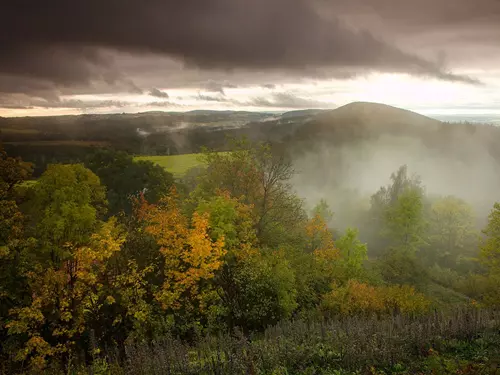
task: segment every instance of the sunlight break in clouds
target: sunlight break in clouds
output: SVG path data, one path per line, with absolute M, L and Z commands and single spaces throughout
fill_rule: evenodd
M 365 101 L 378 102 L 414 110 L 426 114 L 447 114 L 456 109 L 461 114 L 498 114 L 494 104 L 500 102 L 500 82 L 489 79 L 494 83 L 487 86 L 476 86 L 459 83 L 455 83 L 429 78 L 414 77 L 406 74 L 373 73 L 367 76 L 362 76 L 348 80 L 304 80 L 300 83 L 281 83 L 270 88 L 262 86 L 250 85 L 224 88 L 222 92 L 216 92 L 195 88 L 158 88 L 168 92 L 168 98 L 153 97 L 146 92 L 142 94 L 120 93 L 73 95 L 63 95 L 55 108 L 48 103 L 38 107 L 35 103 L 31 108 L 0 108 L 0 116 L 52 115 L 61 114 L 106 113 L 129 113 L 151 111 L 185 111 L 201 109 L 220 110 L 242 110 L 280 112 L 301 108 L 311 108 L 328 109 L 355 101 Z
M 382 0 L 268 0 L 114 1 L 89 0 L 68 5 L 67 1 L 55 0 L 49 5 L 38 1 L 28 0 L 24 2 L 10 2 L 0 13 L 0 46 L 4 46 L 0 63 L 0 114 L 6 116 L 75 113 L 137 112 L 152 110 L 233 109 L 280 111 L 307 108 L 330 108 L 352 101 L 371 100 L 412 109 L 498 107 L 500 48 L 500 2 L 496 0 L 423 0 L 419 2 Z

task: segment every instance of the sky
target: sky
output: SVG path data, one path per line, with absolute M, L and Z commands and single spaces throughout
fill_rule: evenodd
M 0 11 L 0 116 L 28 116 L 91 113 L 111 113 L 157 111 L 186 111 L 195 109 L 273 111 L 310 108 L 333 108 L 355 101 L 374 101 L 397 106 L 436 116 L 480 116 L 500 119 L 500 0 L 161 0 L 91 0 L 81 1 L 55 0 L 12 0 Z

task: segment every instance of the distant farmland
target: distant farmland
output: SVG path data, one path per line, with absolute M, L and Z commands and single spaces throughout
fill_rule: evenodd
M 200 159 L 202 154 L 184 154 L 180 155 L 146 156 L 138 156 L 133 159 L 136 160 L 147 160 L 159 165 L 178 178 L 183 176 L 190 169 L 197 166 L 202 165 L 203 162 Z

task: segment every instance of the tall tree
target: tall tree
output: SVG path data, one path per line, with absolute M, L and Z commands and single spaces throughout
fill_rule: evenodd
M 9 244 L 14 240 L 19 237 L 23 224 L 23 220 L 21 212 L 19 211 L 17 199 L 19 198 L 16 193 L 15 187 L 30 177 L 32 173 L 32 165 L 23 161 L 19 158 L 15 158 L 9 157 L 5 151 L 0 147 L 0 247 L 0 251 L 7 252 Z
M 119 251 L 124 240 L 124 235 L 113 219 L 106 223 L 84 244 L 66 243 L 67 257 L 59 266 L 46 267 L 37 263 L 27 275 L 32 296 L 30 303 L 24 307 L 17 307 L 11 310 L 12 320 L 6 325 L 10 335 L 24 339 L 24 345 L 16 354 L 15 360 L 29 362 L 32 370 L 39 371 L 44 369 L 50 356 L 65 361 L 73 354 L 77 343 L 83 344 L 81 337 L 88 335 L 92 327 L 88 325 L 89 321 L 98 320 L 104 305 L 113 303 L 114 300 L 105 286 L 108 279 L 108 260 Z
M 482 242 L 480 250 L 480 258 L 481 262 L 488 270 L 490 274 L 500 276 L 500 203 L 495 203 L 489 217 L 488 223 L 486 227 L 483 231 L 486 237 Z
M 237 326 L 246 330 L 260 329 L 279 320 L 290 316 L 296 305 L 295 275 L 283 251 L 277 251 L 259 248 L 255 227 L 255 220 L 253 207 L 244 203 L 239 199 L 230 196 L 228 192 L 220 191 L 218 195 L 200 203 L 196 212 L 209 214 L 210 234 L 214 240 L 224 238 L 226 252 L 223 265 L 217 272 L 213 281 L 221 299 L 220 303 L 219 316 L 224 319 L 225 326 L 232 328 Z
M 220 237 L 214 241 L 209 234 L 209 215 L 195 212 L 190 220 L 180 211 L 175 188 L 169 196 L 162 198 L 158 204 L 152 205 L 143 199 L 139 214 L 146 223 L 145 231 L 154 237 L 159 246 L 163 261 L 163 283 L 155 295 L 156 299 L 160 302 L 164 310 L 176 314 L 182 314 L 190 316 L 195 320 L 206 315 L 214 294 L 208 281 L 214 279 L 215 273 L 223 266 L 223 258 L 226 252 L 224 248 L 224 238 Z
M 47 357 L 56 356 L 67 359 L 75 346 L 75 338 L 89 333 L 88 321 L 97 319 L 104 304 L 113 302 L 108 297 L 105 286 L 108 279 L 108 260 L 119 251 L 124 240 L 123 232 L 113 219 L 106 223 L 101 220 L 106 208 L 105 191 L 97 176 L 80 164 L 73 165 L 50 165 L 33 188 L 33 197 L 30 202 L 32 218 L 35 222 L 33 230 L 36 240 L 31 244 L 33 253 L 37 256 L 30 259 L 31 265 L 25 275 L 28 281 L 31 295 L 30 301 L 25 305 L 12 310 L 12 321 L 7 325 L 10 335 L 25 338 L 24 347 L 18 351 L 16 359 L 24 361 L 29 359 L 32 366 L 39 369 L 44 367 Z M 80 345 L 85 343 L 79 339 Z
M 430 216 L 430 244 L 428 253 L 429 261 L 437 263 L 443 267 L 454 267 L 457 261 L 460 256 L 474 256 L 474 251 L 477 247 L 477 236 L 475 232 L 474 216 L 472 208 L 468 203 L 461 199 L 453 196 L 449 196 L 437 200 L 431 205 Z
M 252 145 L 244 141 L 239 141 L 234 144 L 231 152 L 225 153 L 205 152 L 204 156 L 207 166 L 206 170 L 200 175 L 198 187 L 192 195 L 196 197 L 208 197 L 216 195 L 218 189 L 229 192 L 231 196 L 242 200 L 243 203 L 253 206 L 256 233 L 261 243 L 273 247 L 293 237 L 306 219 L 302 201 L 294 194 L 289 180 L 294 172 L 290 161 L 284 157 L 273 153 L 268 145 L 264 144 Z
M 106 211 L 105 189 L 100 183 L 99 177 L 80 164 L 71 164 L 67 165 L 55 164 L 49 166 L 33 188 L 33 198 L 31 204 L 32 217 L 35 221 L 35 234 L 39 243 L 39 247 L 56 268 L 70 255 L 67 251 L 66 243 L 70 243 L 75 246 L 86 244 L 100 224 L 100 220 Z
M 426 225 L 424 218 L 424 189 L 418 176 L 409 176 L 407 166 L 404 165 L 391 175 L 391 183 L 386 187 L 381 187 L 378 192 L 373 195 L 371 199 L 371 206 L 369 214 L 370 224 L 374 246 L 378 256 L 389 248 L 396 248 L 411 253 L 415 253 L 426 241 L 425 237 Z
M 129 215 L 132 211 L 132 202 L 131 198 L 138 197 L 141 192 L 149 202 L 156 203 L 162 197 L 168 194 L 169 190 L 174 182 L 173 175 L 161 167 L 148 161 L 134 161 L 131 155 L 121 151 L 107 150 L 103 149 L 97 151 L 86 159 L 85 165 L 95 173 L 101 180 L 102 184 L 106 186 L 107 190 L 107 197 L 109 204 L 109 214 L 114 215 L 121 211 L 125 211 Z
M 335 243 L 340 252 L 340 265 L 343 276 L 346 279 L 356 278 L 362 275 L 363 268 L 363 263 L 368 259 L 367 254 L 367 244 L 361 242 L 358 237 L 358 230 L 353 228 L 348 228 L 343 235 L 336 240 Z
M 419 190 L 412 188 L 408 188 L 400 193 L 396 201 L 386 210 L 384 234 L 390 241 L 390 246 L 410 254 L 415 254 L 426 242 L 425 236 L 426 234 L 426 225 L 423 213 L 423 196 Z
M 495 306 L 500 306 L 500 296 L 498 292 L 500 288 L 500 203 L 496 202 L 488 218 L 488 223 L 486 227 L 483 231 L 485 238 L 483 238 L 480 247 L 480 255 L 479 259 L 481 263 L 487 270 L 486 278 L 483 279 L 485 285 L 482 297 L 487 304 Z
M 18 206 L 19 197 L 16 188 L 32 174 L 32 164 L 23 162 L 20 158 L 10 158 L 0 146 L 0 340 L 2 344 L 0 354 L 10 346 L 4 325 L 8 318 L 9 310 L 16 306 L 22 305 L 29 296 L 29 290 L 26 278 L 24 274 L 26 253 L 25 224 L 25 218 Z

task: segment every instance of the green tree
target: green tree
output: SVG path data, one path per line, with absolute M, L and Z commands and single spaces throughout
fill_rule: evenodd
M 250 250 L 241 255 L 239 261 L 232 271 L 232 278 L 233 282 L 230 292 L 224 300 L 224 305 L 227 310 L 228 323 L 231 328 L 237 326 L 247 330 L 260 330 L 279 321 L 290 317 L 297 306 L 297 295 L 294 271 L 282 251 L 260 250 Z
M 8 338 L 4 325 L 8 318 L 9 309 L 23 304 L 29 295 L 27 281 L 23 274 L 26 264 L 26 258 L 25 217 L 18 207 L 19 197 L 16 187 L 31 176 L 32 170 L 32 164 L 23 162 L 20 158 L 9 157 L 0 145 L 0 340 L 2 344 L 0 351 L 0 363 L 2 359 L 2 355 L 12 346 L 17 344 Z
M 367 244 L 361 242 L 358 237 L 358 229 L 348 228 L 342 236 L 335 241 L 335 246 L 340 252 L 340 264 L 344 279 L 359 278 L 363 273 L 363 264 L 368 259 L 367 254 Z
M 137 197 L 139 193 L 143 193 L 146 199 L 152 203 L 156 203 L 162 197 L 167 195 L 174 182 L 173 175 L 165 170 L 163 168 L 148 161 L 134 161 L 131 155 L 121 151 L 107 150 L 103 149 L 94 153 L 86 160 L 85 165 L 95 173 L 100 179 L 107 189 L 107 197 L 109 204 L 109 214 L 114 215 L 121 211 L 123 211 L 129 215 L 132 211 L 132 197 Z
M 483 232 L 486 237 L 481 243 L 480 252 L 480 261 L 487 269 L 490 274 L 495 275 L 500 275 L 500 203 L 495 203 L 493 208 L 489 216 L 488 224 L 487 225 Z
M 40 250 L 56 267 L 69 256 L 66 244 L 70 243 L 76 246 L 82 245 L 87 243 L 100 224 L 100 220 L 106 211 L 105 188 L 101 185 L 98 177 L 88 169 L 80 164 L 71 164 L 65 165 L 55 164 L 49 166 L 33 188 L 33 198 L 31 202 L 32 217 L 35 221 L 35 234 L 38 240 Z
M 390 246 L 399 250 L 414 254 L 426 243 L 426 233 L 427 227 L 424 218 L 423 196 L 420 190 L 413 188 L 408 188 L 400 193 L 396 201 L 386 210 L 385 221 L 385 227 L 382 234 L 390 240 Z
M 382 255 L 377 264 L 381 275 L 386 282 L 396 284 L 407 284 L 421 286 L 425 286 L 428 279 L 428 273 L 414 253 L 410 253 L 398 250 L 399 249 L 390 249 Z
M 18 196 L 15 187 L 30 177 L 32 173 L 32 165 L 23 161 L 19 158 L 15 158 L 9 157 L 5 151 L 0 146 L 0 252 L 7 252 L 9 246 L 14 240 L 19 239 L 22 231 L 23 221 L 23 216 L 20 211 L 18 205 Z
M 289 180 L 295 174 L 291 162 L 282 156 L 274 154 L 268 145 L 264 144 L 253 145 L 243 141 L 237 141 L 232 147 L 232 151 L 227 153 L 205 152 L 204 157 L 207 167 L 200 175 L 198 179 L 199 183 L 192 196 L 195 201 L 217 195 L 218 190 L 227 191 L 231 196 L 239 199 L 245 204 L 252 206 L 255 219 L 255 229 L 259 240 L 262 244 L 273 248 L 282 243 L 293 241 L 306 218 L 302 200 L 295 195 Z
M 223 319 L 225 326 L 232 328 L 237 326 L 247 330 L 260 329 L 281 319 L 289 316 L 296 306 L 295 299 L 295 282 L 294 275 L 283 252 L 276 252 L 269 250 L 260 250 L 257 240 L 253 207 L 242 202 L 242 199 L 232 198 L 229 193 L 220 191 L 218 195 L 200 203 L 196 211 L 202 214 L 209 214 L 210 220 L 210 233 L 214 241 L 224 237 L 226 252 L 222 268 L 217 272 L 214 282 L 220 298 L 220 305 L 217 311 L 217 319 Z
M 67 251 L 66 259 L 59 264 L 53 264 L 48 267 L 39 263 L 34 265 L 33 270 L 27 274 L 32 300 L 25 306 L 16 307 L 10 311 L 12 318 L 6 326 L 10 335 L 18 338 L 25 344 L 16 353 L 15 360 L 29 362 L 31 369 L 35 372 L 43 370 L 49 358 L 56 357 L 64 363 L 68 357 L 72 355 L 76 346 L 80 344 L 80 349 L 85 349 L 83 337 L 88 335 L 94 321 L 99 326 L 103 305 L 114 303 L 114 299 L 109 293 L 107 283 L 110 279 L 108 263 L 115 253 L 120 251 L 125 236 L 120 227 L 116 225 L 116 220 L 112 218 L 97 229 L 96 233 L 92 234 L 85 244 L 66 243 L 65 247 Z
M 333 218 L 334 214 L 330 207 L 326 201 L 325 199 L 321 199 L 312 210 L 312 216 L 319 216 L 328 224 L 330 223 Z
M 424 238 L 425 225 L 424 218 L 424 189 L 418 176 L 409 176 L 407 166 L 403 165 L 397 171 L 391 175 L 391 182 L 388 186 L 382 187 L 371 197 L 371 204 L 366 223 L 371 252 L 374 255 L 380 255 L 391 247 L 398 247 L 413 252 L 425 243 Z
M 30 201 L 33 236 L 37 239 L 31 244 L 31 253 L 36 256 L 29 258 L 29 266 L 24 273 L 29 285 L 30 297 L 26 302 L 11 310 L 12 318 L 8 324 L 9 334 L 23 342 L 24 346 L 17 351 L 16 358 L 21 361 L 29 360 L 33 368 L 43 369 L 49 358 L 55 356 L 65 361 L 77 345 L 81 345 L 79 349 L 85 348 L 85 338 L 93 327 L 102 327 L 103 306 L 114 304 L 114 300 L 111 282 L 117 279 L 117 273 L 111 274 L 110 260 L 120 251 L 126 235 L 113 217 L 107 223 L 101 220 L 106 211 L 105 188 L 101 185 L 98 177 L 80 163 L 72 165 L 50 165 L 32 189 L 32 197 Z
M 424 187 L 423 187 L 419 176 L 415 175 L 411 176 L 408 175 L 408 167 L 404 164 L 394 173 L 390 175 L 391 182 L 388 186 L 382 187 L 371 197 L 371 215 L 374 220 L 383 220 L 385 210 L 389 207 L 397 204 L 400 195 L 404 192 L 410 190 L 415 190 L 423 196 L 424 194 Z
M 480 255 L 479 259 L 481 263 L 487 270 L 486 289 L 484 292 L 483 298 L 489 305 L 500 306 L 500 298 L 498 292 L 500 288 L 500 203 L 495 203 L 493 208 L 488 217 L 488 223 L 486 227 L 483 231 L 485 237 L 482 241 L 480 248 Z
M 462 199 L 453 196 L 449 196 L 437 200 L 431 205 L 429 222 L 430 226 L 430 237 L 429 250 L 427 254 L 428 261 L 439 264 L 442 267 L 455 267 L 460 256 L 472 257 L 477 246 L 477 235 L 475 231 L 474 216 L 472 207 Z

